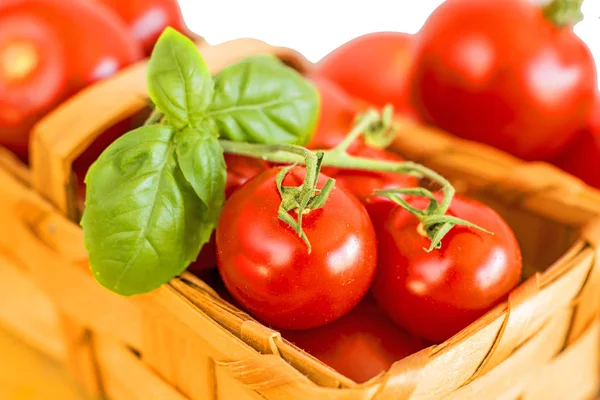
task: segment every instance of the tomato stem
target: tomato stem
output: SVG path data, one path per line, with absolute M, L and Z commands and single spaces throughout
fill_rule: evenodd
M 456 190 L 448 180 L 436 172 L 422 165 L 410 161 L 400 162 L 394 162 L 353 156 L 343 152 L 339 152 L 339 147 L 333 150 L 323 151 L 322 165 L 347 169 L 396 173 L 416 176 L 421 178 L 425 177 L 439 184 L 443 195 L 440 203 L 423 211 L 417 210 L 422 214 L 421 218 L 432 242 L 430 249 L 438 248 L 443 235 L 453 226 L 457 224 L 472 226 L 474 225 L 455 219 L 441 219 L 449 208 Z M 276 144 L 257 144 L 219 140 L 219 142 L 226 153 L 235 154 L 258 158 L 271 162 L 291 164 L 305 164 L 313 158 L 306 155 L 311 151 L 299 146 Z M 411 188 L 420 191 L 414 195 L 422 195 L 435 200 L 430 191 L 424 188 Z M 313 169 L 312 165 L 307 170 L 307 179 L 309 170 Z M 407 210 L 418 216 L 412 209 Z M 400 201 L 399 204 L 406 208 Z M 399 189 L 399 193 L 405 189 Z
M 581 9 L 583 0 L 550 0 L 542 3 L 542 11 L 545 17 L 554 23 L 557 27 L 573 26 L 584 18 Z

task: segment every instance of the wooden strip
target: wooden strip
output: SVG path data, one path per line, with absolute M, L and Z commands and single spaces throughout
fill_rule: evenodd
M 184 396 L 162 380 L 150 370 L 130 351 L 117 342 L 100 336 L 97 340 L 97 351 L 101 374 L 106 392 L 111 400 L 187 400 Z

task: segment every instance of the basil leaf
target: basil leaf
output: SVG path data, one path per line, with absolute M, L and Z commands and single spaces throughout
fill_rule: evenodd
M 126 134 L 109 146 L 92 166 L 86 178 L 87 189 L 85 210 L 82 221 L 85 243 L 94 277 L 103 286 L 124 296 L 148 292 L 160 286 L 179 274 L 196 258 L 203 244 L 208 241 L 214 227 L 211 216 L 206 206 L 198 197 L 178 166 L 176 158 L 175 128 L 164 125 L 153 125 L 140 128 Z
M 212 212 L 217 218 L 224 199 L 224 194 L 226 178 L 226 167 L 223 155 L 223 151 L 216 137 L 203 129 L 199 131 L 193 128 L 187 128 L 177 134 L 176 139 L 177 146 L 176 151 L 179 165 L 186 179 L 194 189 L 197 195 Z
M 192 41 L 172 28 L 167 28 L 158 39 L 149 62 L 147 70 L 147 80 L 149 96 L 158 109 L 166 115 L 169 123 L 179 129 L 189 125 L 194 126 L 198 124 L 204 112 L 212 100 L 214 88 L 213 79 L 201 55 Z
M 316 126 L 319 109 L 319 96 L 315 88 L 296 71 L 286 66 L 273 57 L 255 56 L 243 60 L 224 69 L 215 76 L 215 92 L 213 102 L 206 112 L 206 117 L 213 119 L 217 124 L 221 137 L 235 141 L 270 144 L 279 143 L 303 145 L 308 142 Z

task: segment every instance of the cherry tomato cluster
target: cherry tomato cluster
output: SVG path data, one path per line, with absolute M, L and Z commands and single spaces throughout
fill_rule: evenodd
M 120 69 L 148 55 L 155 41 L 167 25 L 188 34 L 176 0 L 2 0 L 0 4 L 0 145 L 12 150 L 25 160 L 27 156 L 29 133 L 37 122 L 60 103 L 90 84 L 113 75 Z
M 392 103 L 400 111 L 463 138 L 488 144 L 526 160 L 549 161 L 600 189 L 600 107 L 593 105 L 598 102 L 597 71 L 591 52 L 571 28 L 577 21 L 580 2 L 559 0 L 544 2 L 517 0 L 446 0 L 429 17 L 420 31 L 414 35 L 390 32 L 375 33 L 360 37 L 335 50 L 318 64 L 318 74 L 338 84 L 350 94 L 375 104 Z
M 419 187 L 419 178 L 393 173 L 323 167 L 317 183 L 317 189 L 323 189 L 329 176 L 337 181 L 324 207 L 306 212 L 303 216 L 303 229 L 312 246 L 309 252 L 297 233 L 277 217 L 282 198 L 277 187 L 277 178 L 283 167 L 257 159 L 227 154 L 227 198 L 214 236 L 188 270 L 203 276 L 216 265 L 227 293 L 237 304 L 263 323 L 282 331 L 284 337 L 352 379 L 363 382 L 388 369 L 394 362 L 431 344 L 444 341 L 468 325 L 504 299 L 520 281 L 522 266 L 521 253 L 514 235 L 504 220 L 489 207 L 468 198 L 456 196 L 446 214 L 472 222 L 494 234 L 467 227 L 454 227 L 444 238 L 441 248 L 427 252 L 430 242 L 418 218 L 388 197 L 372 195 L 375 190 Z M 309 145 L 312 149 L 333 149 L 342 142 L 363 110 L 362 102 L 356 101 L 339 85 L 317 73 L 306 76 L 317 87 L 321 98 L 320 118 Z M 368 144 L 363 137 L 349 145 L 348 154 L 377 160 L 397 162 L 403 160 L 397 154 Z M 281 185 L 299 186 L 305 178 L 305 167 L 293 167 L 285 176 Z M 415 208 L 427 209 L 427 199 L 417 196 L 404 196 L 405 201 Z

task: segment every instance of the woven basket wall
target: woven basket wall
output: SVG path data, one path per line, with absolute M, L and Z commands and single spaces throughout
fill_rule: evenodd
M 392 149 L 410 159 L 421 162 L 451 179 L 459 191 L 489 203 L 506 218 L 519 238 L 526 266 L 524 282 L 500 305 L 447 342 L 426 349 L 394 364 L 390 371 L 360 386 L 285 341 L 280 335 L 222 300 L 208 285 L 187 273 L 150 294 L 124 298 L 110 293 L 95 282 L 90 273 L 78 219 L 72 163 L 107 128 L 147 107 L 144 62 L 80 93 L 46 118 L 33 132 L 30 170 L 5 151 L 0 151 L 0 322 L 40 351 L 64 363 L 89 392 L 115 400 L 296 399 L 520 399 L 590 399 L 598 390 L 600 270 L 599 264 L 600 224 L 595 218 L 600 211 L 600 195 L 577 180 L 545 164 L 522 162 L 485 146 L 462 141 L 435 130 L 405 122 Z M 213 72 L 250 54 L 273 53 L 303 72 L 312 66 L 296 52 L 252 40 L 239 40 L 212 47 L 201 44 L 201 52 Z

